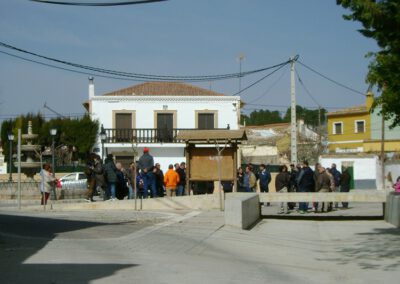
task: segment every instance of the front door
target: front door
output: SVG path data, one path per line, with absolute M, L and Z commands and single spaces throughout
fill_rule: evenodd
M 171 113 L 158 113 L 157 116 L 157 137 L 159 142 L 172 142 L 173 136 L 173 114 Z

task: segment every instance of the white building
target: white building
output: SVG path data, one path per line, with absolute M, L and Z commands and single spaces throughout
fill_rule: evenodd
M 185 144 L 181 141 L 177 141 L 176 136 L 179 131 L 185 129 L 230 129 L 235 130 L 239 129 L 240 110 L 240 96 L 227 96 L 223 94 L 182 83 L 172 82 L 149 82 L 136 85 L 99 96 L 95 95 L 93 79 L 89 79 L 89 100 L 86 106 L 93 120 L 98 120 L 107 136 L 103 145 L 99 134 L 98 147 L 101 152 L 104 147 L 105 153 L 111 153 L 116 156 L 117 160 L 127 163 L 131 161 L 135 151 L 141 156 L 144 147 L 150 148 L 150 154 L 154 156 L 155 162 L 159 162 L 164 170 L 169 164 L 184 161 L 184 150 Z

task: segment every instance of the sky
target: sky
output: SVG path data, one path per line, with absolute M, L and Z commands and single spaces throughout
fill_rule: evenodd
M 1 0 L 0 5 L 0 42 L 43 55 L 71 62 L 113 70 L 160 75 L 211 75 L 240 72 L 238 56 L 243 53 L 242 71 L 258 69 L 286 61 L 292 56 L 298 55 L 301 62 L 334 80 L 362 92 L 366 92 L 369 86 L 365 81 L 369 60 L 364 54 L 378 49 L 375 42 L 362 36 L 357 30 L 361 28 L 360 23 L 347 21 L 341 17 L 348 12 L 336 4 L 335 0 L 172 0 L 148 4 L 108 7 L 88 7 L 45 4 L 24 0 Z M 80 116 L 86 111 L 81 104 L 88 99 L 88 75 L 64 71 L 25 61 L 0 53 L 0 121 L 30 112 L 42 112 L 47 118 L 55 114 L 44 108 L 44 104 L 62 115 Z M 298 104 L 310 108 L 324 107 L 329 110 L 363 104 L 366 97 L 335 85 L 296 63 L 295 68 L 305 87 L 296 79 L 296 96 Z M 259 109 L 278 110 L 284 112 L 290 105 L 290 69 L 288 65 L 240 94 L 245 103 L 244 114 Z M 134 85 L 141 82 L 94 77 L 95 90 L 98 95 Z M 240 81 L 236 78 L 223 81 L 192 83 L 197 86 L 230 95 L 237 93 Z M 242 89 L 264 76 L 267 72 L 241 78 Z M 32 59 L 32 57 L 0 47 L 0 52 L 6 52 Z

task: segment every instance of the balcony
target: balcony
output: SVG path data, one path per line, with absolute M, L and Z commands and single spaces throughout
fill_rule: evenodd
M 128 129 L 104 128 L 104 130 L 106 137 L 105 143 L 183 143 L 185 142 L 176 138 L 179 131 L 184 130 L 195 130 L 200 131 L 204 129 L 196 129 L 180 128 L 168 129 L 142 128 Z M 227 130 L 227 128 L 218 128 L 221 130 Z M 213 130 L 218 130 L 217 128 Z

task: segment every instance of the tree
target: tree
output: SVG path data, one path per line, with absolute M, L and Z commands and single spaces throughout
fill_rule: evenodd
M 279 112 L 280 111 L 261 110 L 258 110 L 251 112 L 249 116 L 243 114 L 241 118 L 241 122 L 243 125 L 245 120 L 246 121 L 246 125 L 261 125 L 268 124 L 279 123 L 283 122 L 283 120 Z
M 315 128 L 319 126 L 320 121 L 322 126 L 325 122 L 325 119 L 326 109 L 322 108 L 319 111 L 318 109 L 314 110 L 310 110 L 301 106 L 297 105 L 296 108 L 296 120 L 303 119 L 305 124 L 311 126 Z M 289 122 L 291 119 L 291 108 L 288 108 L 284 117 L 284 121 Z M 320 115 L 320 118 L 317 117 Z
M 381 49 L 377 52 L 371 52 L 366 55 L 373 60 L 369 65 L 369 71 L 366 79 L 371 85 L 376 86 L 382 95 L 375 101 L 374 108 L 380 106 L 386 119 L 393 119 L 392 127 L 396 125 L 400 125 L 400 97 L 399 93 L 400 87 L 400 2 L 396 0 L 337 0 L 337 4 L 351 11 L 351 14 L 342 16 L 347 20 L 358 21 L 364 26 L 359 32 L 366 37 L 374 39 Z
M 49 146 L 52 142 L 52 138 L 50 134 L 50 129 L 55 128 L 58 130 L 55 138 L 55 146 L 65 146 L 70 147 L 75 146 L 78 150 L 78 154 L 80 158 L 86 158 L 96 141 L 99 125 L 97 121 L 92 121 L 88 115 L 77 119 L 65 119 L 57 118 L 46 122 L 40 114 L 27 114 L 29 115 L 19 117 L 13 120 L 4 120 L 1 126 L 1 139 L 3 143 L 3 147 L 7 161 L 9 157 L 8 149 L 9 147 L 7 135 L 9 131 L 13 132 L 16 138 L 18 128 L 21 128 L 23 134 L 27 132 L 28 121 L 32 121 L 33 128 L 33 132 L 38 135 L 38 139 L 34 142 L 43 146 Z

